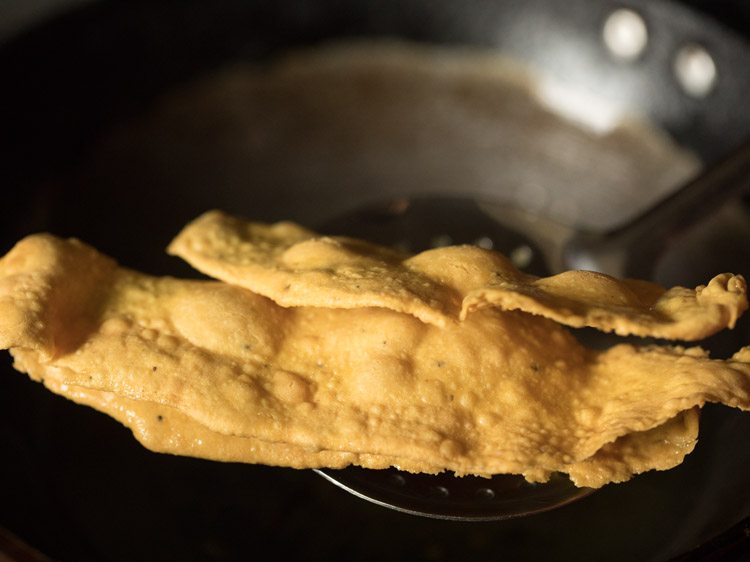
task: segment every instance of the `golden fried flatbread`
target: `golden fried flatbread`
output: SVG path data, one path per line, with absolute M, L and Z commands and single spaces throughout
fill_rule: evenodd
M 613 442 L 605 445 L 593 456 L 578 463 L 572 464 L 567 471 L 572 481 L 579 487 L 598 488 L 608 483 L 616 483 L 628 481 L 633 475 L 652 470 L 668 470 L 682 463 L 686 455 L 692 452 L 697 442 L 699 429 L 699 408 L 695 408 L 685 411 L 653 429 L 624 435 Z
M 497 280 L 486 287 L 470 292 L 464 300 L 462 315 L 484 307 L 497 306 L 506 310 L 519 310 L 544 316 L 566 325 L 579 328 L 589 326 L 623 335 L 648 336 L 667 339 L 698 340 L 711 335 L 725 327 L 733 328 L 739 316 L 747 309 L 746 284 L 743 277 L 726 273 L 717 275 L 706 286 L 700 285 L 693 290 L 678 286 L 667 290 L 657 284 L 638 280 L 619 280 L 604 274 L 587 271 L 569 271 L 550 277 L 521 282 L 510 280 Z
M 621 334 L 685 340 L 700 340 L 734 324 L 748 306 L 745 280 L 740 276 L 721 274 L 707 285 L 691 289 L 676 287 L 668 290 L 654 283 L 631 280 L 619 280 L 603 274 L 586 271 L 571 271 L 543 279 L 520 272 L 502 254 L 470 246 L 438 248 L 408 258 L 381 247 L 338 237 L 322 237 L 289 222 L 268 225 L 242 221 L 214 210 L 203 215 L 187 226 L 169 246 L 169 252 L 179 256 L 204 273 L 223 281 L 247 288 L 270 298 L 283 306 L 318 306 L 344 308 L 375 306 L 412 314 L 423 321 L 441 326 L 449 319 L 465 319 L 469 313 L 487 307 L 515 310 L 541 315 L 572 327 L 588 326 Z
M 152 451 L 219 461 L 261 464 L 294 468 L 342 468 L 352 465 L 373 469 L 393 467 L 409 472 L 437 474 L 442 469 L 418 463 L 414 465 L 394 457 L 308 449 L 290 444 L 268 442 L 253 438 L 226 435 L 212 431 L 176 409 L 165 405 L 122 397 L 113 393 L 65 384 L 64 368 L 41 364 L 31 350 L 14 350 L 20 370 L 25 370 L 32 379 L 42 382 L 48 389 L 77 403 L 91 407 L 110 416 L 129 428 L 140 443 Z M 606 445 L 590 458 L 577 463 L 571 463 L 566 469 L 577 486 L 596 488 L 608 483 L 626 481 L 636 474 L 651 470 L 667 470 L 680 464 L 693 449 L 697 440 L 699 413 L 698 407 L 679 414 L 674 418 L 653 429 L 625 435 Z M 546 470 L 528 471 L 526 477 L 532 481 L 544 481 L 550 476 Z
M 206 213 L 185 228 L 168 247 L 168 252 L 185 258 L 198 270 L 270 298 L 282 306 L 314 306 L 340 308 L 355 308 L 378 306 L 412 314 L 425 322 L 442 326 L 452 317 L 457 316 L 461 305 L 459 295 L 404 266 L 402 262 L 407 256 L 394 250 L 347 237 L 322 237 L 294 223 L 284 222 L 271 225 L 245 222 L 217 211 Z
M 442 329 L 386 308 L 335 309 L 314 307 L 284 308 L 254 292 L 222 283 L 151 277 L 106 265 L 112 262 L 80 243 L 36 235 L 19 243 L 0 263 L 4 291 L 14 293 L 13 281 L 4 278 L 6 260 L 16 265 L 26 253 L 49 254 L 55 266 L 39 270 L 31 259 L 28 269 L 15 267 L 16 279 L 33 280 L 33 301 L 21 301 L 4 326 L 5 341 L 22 341 L 13 334 L 28 334 L 27 322 L 80 327 L 75 348 L 57 348 L 55 335 L 12 345 L 33 350 L 48 365 L 61 368 L 63 383 L 173 407 L 213 432 L 316 450 L 396 458 L 411 470 L 440 468 L 462 474 L 520 473 L 541 481 L 553 471 L 574 472 L 589 485 L 606 483 L 581 465 L 619 438 L 658 428 L 683 413 L 710 401 L 750 409 L 750 352 L 743 351 L 727 362 L 712 360 L 697 348 L 618 346 L 603 352 L 585 349 L 560 325 L 542 317 L 488 307 Z M 646 462 L 653 467 L 665 466 L 678 455 L 673 447 L 667 455 Z M 109 272 L 94 286 L 86 283 L 89 270 Z M 616 455 L 608 461 L 613 480 L 619 478 Z M 78 312 L 87 317 L 70 322 L 58 315 Z M 15 353 L 17 368 L 28 371 L 23 354 Z M 96 307 L 84 306 L 75 299 L 99 303 Z M 49 282 L 62 277 L 67 281 L 59 286 Z M 679 442 L 684 454 L 690 437 Z M 644 448 L 658 455 L 658 447 Z
M 228 462 L 238 462 L 297 468 L 342 468 L 353 465 L 376 469 L 381 469 L 395 466 L 408 471 L 409 466 L 399 466 L 398 459 L 342 452 L 320 451 L 283 443 L 267 442 L 252 438 L 224 435 L 210 430 L 175 408 L 156 403 L 130 399 L 114 393 L 66 384 L 65 369 L 40 362 L 32 350 L 13 350 L 16 360 L 32 379 L 42 383 L 51 391 L 77 403 L 91 407 L 112 417 L 131 430 L 138 441 L 151 451 Z M 436 468 L 429 472 L 437 473 L 440 469 Z
M 17 348 L 35 348 L 44 360 L 77 347 L 95 326 L 87 324 L 96 320 L 102 294 L 98 287 L 111 278 L 117 265 L 114 261 L 98 253 L 92 248 L 74 240 L 64 244 L 48 235 L 37 235 L 26 239 L 0 260 L 0 349 Z M 88 268 L 78 273 L 73 283 L 68 275 L 80 265 Z M 67 251 L 59 251 L 65 245 Z

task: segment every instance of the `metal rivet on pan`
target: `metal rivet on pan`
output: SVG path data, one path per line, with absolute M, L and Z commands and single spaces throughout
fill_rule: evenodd
M 605 45 L 611 54 L 618 59 L 629 61 L 637 59 L 644 51 L 648 42 L 648 31 L 644 20 L 639 14 L 632 10 L 623 8 L 615 10 L 607 17 L 602 30 L 602 37 Z
M 407 483 L 406 482 L 405 478 L 400 474 L 392 474 L 388 476 L 391 483 L 392 484 L 398 486 L 403 486 Z
M 486 236 L 482 236 L 475 241 L 474 244 L 479 247 L 485 249 L 491 250 L 494 246 L 494 242 L 490 237 Z
M 713 59 L 706 49 L 697 44 L 688 44 L 679 49 L 675 57 L 673 69 L 677 80 L 685 93 L 696 98 L 702 98 L 708 95 L 714 88 L 717 78 L 717 69 Z
M 430 491 L 434 496 L 446 498 L 450 496 L 450 490 L 444 486 L 437 485 L 430 488 Z
M 514 266 L 520 269 L 522 269 L 530 265 L 533 258 L 533 251 L 531 247 L 525 244 L 517 247 L 511 251 L 509 257 Z
M 495 491 L 490 488 L 483 487 L 476 490 L 476 496 L 481 499 L 488 500 L 494 499 L 495 495 Z

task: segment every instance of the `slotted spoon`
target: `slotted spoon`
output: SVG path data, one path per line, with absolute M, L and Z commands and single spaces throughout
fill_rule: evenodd
M 750 189 L 750 143 L 745 143 L 728 157 L 713 165 L 687 184 L 634 220 L 605 234 L 577 233 L 568 228 L 564 236 L 542 236 L 556 243 L 544 245 L 527 225 L 542 226 L 538 218 L 528 222 L 515 213 L 495 212 L 517 229 L 513 230 L 488 217 L 486 204 L 483 209 L 471 200 L 446 198 L 395 201 L 369 208 L 325 225 L 328 232 L 344 232 L 417 251 L 425 247 L 458 243 L 473 243 L 498 250 L 514 258 L 526 271 L 539 275 L 549 274 L 548 262 L 565 268 L 592 269 L 619 276 L 648 276 L 660 253 L 669 241 L 731 198 Z M 588 496 L 595 490 L 575 487 L 567 477 L 555 474 L 546 484 L 531 484 L 519 475 L 496 475 L 490 479 L 467 476 L 411 474 L 394 469 L 373 470 L 352 467 L 341 470 L 319 470 L 315 471 L 334 484 L 358 497 L 382 506 L 410 514 L 448 520 L 471 521 L 500 520 L 529 515 L 560 507 Z

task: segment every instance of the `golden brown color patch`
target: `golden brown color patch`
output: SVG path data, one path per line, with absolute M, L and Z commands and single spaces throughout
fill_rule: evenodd
M 698 348 L 619 345 L 603 352 L 585 349 L 557 322 L 522 312 L 485 307 L 441 327 L 384 306 L 346 308 L 303 306 L 288 308 L 246 289 L 218 282 L 155 278 L 121 268 L 83 243 L 43 235 L 26 238 L 0 261 L 0 343 L 14 354 L 16 367 L 64 395 L 103 410 L 132 428 L 139 441 L 156 450 L 214 458 L 300 467 L 358 465 L 375 468 L 393 465 L 412 471 L 452 470 L 459 474 L 523 473 L 529 480 L 544 481 L 553 470 L 568 473 L 577 484 L 595 487 L 629 478 L 636 472 L 673 467 L 693 448 L 697 433 L 697 408 L 710 401 L 750 409 L 750 351 L 746 348 L 728 361 L 711 360 Z M 483 274 L 485 261 L 501 262 L 502 257 L 472 250 L 470 268 L 441 268 L 440 284 L 457 292 Z
M 585 271 L 571 271 L 543 279 L 520 272 L 502 254 L 471 246 L 439 248 L 408 257 L 379 246 L 341 237 L 324 237 L 288 222 L 269 225 L 242 221 L 218 211 L 210 211 L 192 222 L 174 239 L 168 250 L 208 275 L 267 296 L 283 306 L 313 306 L 343 308 L 378 306 L 412 314 L 423 321 L 444 327 L 449 320 L 464 319 L 476 310 L 492 307 L 538 314 L 573 327 L 588 326 L 622 335 L 650 336 L 670 339 L 699 340 L 735 324 L 738 317 L 747 309 L 746 284 L 741 276 L 723 274 L 694 290 L 678 287 L 668 290 L 654 283 L 632 280 L 619 280 L 600 273 Z
M 244 287 L 272 299 L 282 306 L 314 306 L 338 308 L 358 308 L 370 306 L 380 306 L 411 314 L 424 321 L 443 326 L 449 317 L 456 315 L 460 307 L 459 296 L 416 271 L 410 270 L 403 262 L 408 256 L 392 250 L 350 238 L 340 237 L 322 237 L 293 223 L 283 222 L 271 225 L 245 222 L 217 211 L 204 214 L 184 229 L 168 248 L 168 252 L 185 258 L 199 270 L 227 282 Z

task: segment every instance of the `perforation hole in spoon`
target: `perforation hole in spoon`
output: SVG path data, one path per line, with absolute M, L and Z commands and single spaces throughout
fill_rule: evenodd
M 489 479 L 471 476 L 457 477 L 448 473 L 436 475 L 404 473 L 395 469 L 373 470 L 351 467 L 343 470 L 316 470 L 319 474 L 338 486 L 360 498 L 376 504 L 410 514 L 440 519 L 463 521 L 484 521 L 501 520 L 530 515 L 560 507 L 585 497 L 594 491 L 589 488 L 576 488 L 566 476 L 556 474 L 545 484 L 533 484 L 526 482 L 523 477 L 512 475 L 497 475 Z

